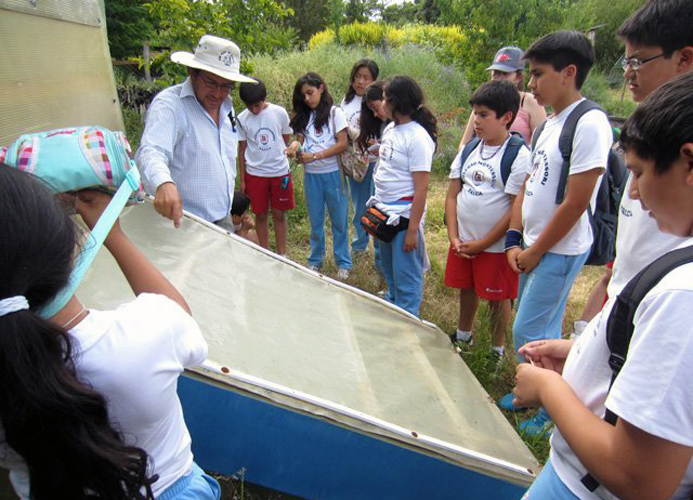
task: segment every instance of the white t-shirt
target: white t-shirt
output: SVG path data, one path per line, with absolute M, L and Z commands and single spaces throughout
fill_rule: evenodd
M 252 175 L 262 177 L 277 177 L 286 175 L 289 171 L 289 163 L 284 151 L 287 147 L 282 136 L 294 133 L 289 125 L 290 120 L 287 112 L 283 107 L 267 102 L 267 106 L 257 116 L 246 109 L 237 117 L 239 140 L 246 141 L 245 159 L 246 171 Z
M 347 104 L 343 99 L 340 105 L 345 114 L 349 128 L 349 137 L 354 146 L 360 132 L 360 119 L 362 104 L 362 96 L 355 95 L 351 101 Z M 369 154 L 368 157 L 368 162 L 371 163 L 377 162 L 378 158 L 377 156 Z
M 559 206 L 555 202 L 562 163 L 558 142 L 565 120 L 570 113 L 584 98 L 569 106 L 560 113 L 548 119 L 532 153 L 530 176 L 527 182 L 522 208 L 523 236 L 526 245 L 531 246 L 546 228 Z M 569 175 L 577 174 L 597 168 L 604 170 L 607 164 L 608 154 L 613 142 L 613 135 L 608 119 L 602 111 L 592 110 L 583 115 L 578 122 L 574 136 Z M 593 237 L 588 214 L 586 210 L 567 235 L 551 248 L 550 252 L 565 255 L 580 255 L 591 248 Z M 598 190 L 601 180 L 601 176 L 595 185 L 589 205 L 594 209 Z
M 414 185 L 412 173 L 420 171 L 430 172 L 435 144 L 424 128 L 417 121 L 411 121 L 404 124 L 396 125 L 393 121 L 385 128 L 381 141 L 378 170 L 374 176 L 375 196 L 379 202 L 386 204 L 397 201 L 405 197 L 412 197 L 414 193 Z
M 337 144 L 336 134 L 348 127 L 343 110 L 339 107 L 333 106 L 330 111 L 330 115 L 326 123 L 319 132 L 316 130 L 314 124 L 315 112 L 312 111 L 307 128 L 302 132 L 304 137 L 303 151 L 311 153 L 317 153 L 328 149 Z M 305 172 L 312 174 L 329 173 L 339 169 L 339 163 L 336 155 L 328 158 L 304 164 Z
M 360 119 L 362 100 L 362 96 L 355 95 L 352 100 L 348 104 L 343 99 L 339 107 L 343 110 L 349 127 L 360 130 Z
M 159 480 L 151 486 L 156 496 L 189 471 L 192 464 L 191 439 L 183 418 L 182 407 L 177 395 L 177 381 L 184 368 L 201 364 L 207 357 L 207 345 L 196 322 L 174 302 L 163 295 L 141 294 L 131 302 L 122 305 L 113 311 L 90 310 L 90 314 L 69 332 L 73 339 L 75 367 L 79 379 L 90 385 L 105 397 L 112 426 L 122 434 L 126 444 L 140 447 L 147 452 Z
M 501 146 L 478 145 L 470 154 L 462 168 L 461 163 L 462 151 L 458 152 L 450 167 L 449 179 L 460 179 L 462 169 L 465 174 L 462 188 L 457 197 L 457 216 L 459 237 L 462 242 L 483 239 L 498 222 L 503 217 L 508 213 L 511 207 L 511 195 L 516 195 L 520 190 L 528 172 L 530 155 L 529 151 L 525 146 L 521 147 L 511 167 L 511 171 L 506 185 L 503 185 L 501 170 L 501 161 L 508 144 L 509 137 Z M 504 253 L 504 236 L 484 251 L 494 253 Z
M 630 175 L 621 201 L 616 242 L 616 257 L 613 268 L 613 273 L 607 289 L 608 297 L 616 297 L 630 280 L 642 269 L 657 258 L 683 243 L 687 239 L 660 231 L 655 220 L 649 216 L 649 213 L 643 210 L 639 200 L 634 200 L 629 197 L 631 178 Z
M 649 434 L 689 447 L 693 447 L 693 369 L 693 327 L 689 312 L 693 299 L 693 263 L 675 269 L 647 294 L 636 311 L 634 320 L 635 328 L 625 364 L 609 393 L 608 389 L 612 374 L 608 364 L 609 350 L 606 341 L 606 325 L 616 298 L 611 298 L 576 341 L 565 364 L 563 377 L 581 401 L 596 415 L 603 419 L 606 406 L 619 417 Z M 551 439 L 551 461 L 561 480 L 581 499 L 617 498 L 601 487 L 592 494 L 579 482 L 587 471 L 570 449 L 560 432 L 556 428 Z M 693 462 L 691 462 L 673 499 L 689 499 L 693 490 Z M 682 246 L 693 245 L 693 238 L 688 238 Z

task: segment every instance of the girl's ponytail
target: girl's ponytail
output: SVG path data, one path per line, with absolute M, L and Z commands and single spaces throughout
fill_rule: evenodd
M 437 140 L 437 119 L 430 110 L 424 104 L 424 95 L 422 89 L 411 77 L 405 76 L 395 76 L 386 81 L 385 88 L 385 93 L 388 101 L 392 107 L 392 111 L 409 117 L 420 124 L 428 133 L 435 143 Z
M 147 472 L 147 455 L 142 449 L 124 445 L 121 437 L 110 425 L 104 397 L 79 381 L 74 372 L 71 341 L 68 332 L 36 314 L 67 284 L 75 254 L 77 235 L 74 223 L 55 201 L 51 191 L 30 175 L 0 164 L 0 268 L 0 300 L 18 296 L 25 297 L 31 309 L 20 309 L 0 315 L 0 416 L 6 443 L 25 460 L 29 469 L 32 500 L 63 498 L 76 499 L 98 498 L 106 500 L 145 499 L 153 498 Z
M 424 105 L 420 105 L 411 115 L 412 119 L 420 124 L 429 134 L 434 142 L 437 143 L 437 119 L 430 109 Z

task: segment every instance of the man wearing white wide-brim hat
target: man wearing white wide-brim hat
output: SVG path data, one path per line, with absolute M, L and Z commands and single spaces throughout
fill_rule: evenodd
M 240 50 L 234 42 L 206 34 L 200 40 L 194 52 L 175 52 L 171 54 L 171 61 L 187 66 L 189 77 L 182 83 L 165 89 L 155 97 L 147 113 L 141 144 L 136 154 L 136 161 L 141 170 L 146 191 L 155 196 L 154 206 L 161 215 L 173 220 L 175 227 L 179 226 L 183 209 L 206 220 L 226 227 L 230 225 L 230 214 L 236 174 L 237 138 L 234 109 L 229 94 L 235 82 L 255 82 L 239 72 Z

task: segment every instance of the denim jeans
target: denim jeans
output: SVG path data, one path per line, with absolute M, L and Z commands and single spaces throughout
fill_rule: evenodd
M 417 248 L 406 253 L 403 249 L 406 231 L 400 231 L 390 243 L 379 241 L 380 253 L 380 263 L 389 288 L 387 297 L 388 301 L 404 309 L 414 315 L 419 317 L 419 308 L 423 298 L 423 282 L 424 248 L 422 234 L 419 228 Z
M 327 208 L 331 222 L 334 258 L 336 265 L 340 268 L 350 269 L 352 265 L 349 249 L 348 220 L 348 198 L 345 186 L 343 188 L 340 171 L 317 174 L 304 173 L 304 186 L 306 202 L 311 226 L 310 239 L 310 255 L 307 262 L 311 266 L 321 267 L 325 256 L 325 212 Z
M 374 189 L 373 182 L 373 171 L 375 162 L 369 164 L 366 175 L 360 183 L 351 178 L 348 178 L 350 193 L 354 214 L 352 221 L 354 232 L 351 244 L 351 248 L 352 252 L 362 252 L 368 249 L 369 236 L 361 225 L 361 219 L 365 212 L 366 208 L 366 203 L 372 194 Z
M 556 339 L 561 337 L 563 315 L 568 297 L 574 281 L 589 254 L 588 251 L 580 255 L 564 255 L 547 252 L 541 259 L 538 265 L 528 274 L 520 275 L 518 298 L 518 310 L 513 326 L 513 336 L 515 353 L 522 346 L 531 341 L 547 339 Z

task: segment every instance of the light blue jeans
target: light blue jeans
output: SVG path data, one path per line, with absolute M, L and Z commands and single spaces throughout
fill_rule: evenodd
M 563 315 L 568 297 L 574 281 L 589 254 L 589 250 L 583 254 L 573 256 L 557 254 L 549 252 L 544 255 L 537 266 L 528 274 L 520 275 L 518 298 L 518 310 L 513 326 L 513 336 L 515 353 L 522 346 L 531 341 L 547 339 L 556 339 L 561 337 Z
M 219 500 L 221 491 L 218 482 L 212 477 L 208 475 L 195 463 L 193 463 L 191 473 L 180 478 L 165 490 L 157 496 L 157 500 Z
M 308 261 L 309 266 L 321 267 L 325 256 L 325 208 L 329 213 L 333 237 L 333 248 L 335 264 L 340 268 L 351 269 L 352 263 L 349 248 L 348 219 L 348 198 L 345 186 L 343 189 L 340 171 L 317 174 L 304 173 L 304 188 L 307 208 L 311 225 L 310 240 L 310 254 Z
M 419 308 L 423 298 L 423 274 L 424 256 L 423 239 L 419 229 L 417 249 L 407 252 L 403 249 L 406 231 L 400 231 L 390 243 L 379 241 L 380 253 L 380 263 L 388 285 L 388 293 L 386 300 L 404 309 L 414 315 L 419 317 Z
M 354 212 L 352 223 L 354 229 L 354 233 L 351 245 L 351 249 L 354 253 L 367 251 L 369 240 L 369 236 L 361 225 L 361 219 L 365 212 L 366 208 L 366 203 L 371 196 L 374 190 L 373 181 L 373 171 L 375 162 L 369 164 L 366 175 L 360 183 L 349 177 L 348 179 L 351 199 Z
M 521 500 L 579 500 L 579 497 L 573 494 L 571 490 L 564 484 L 556 473 L 552 465 L 550 459 L 546 464 L 537 478 L 528 490 L 523 496 Z

